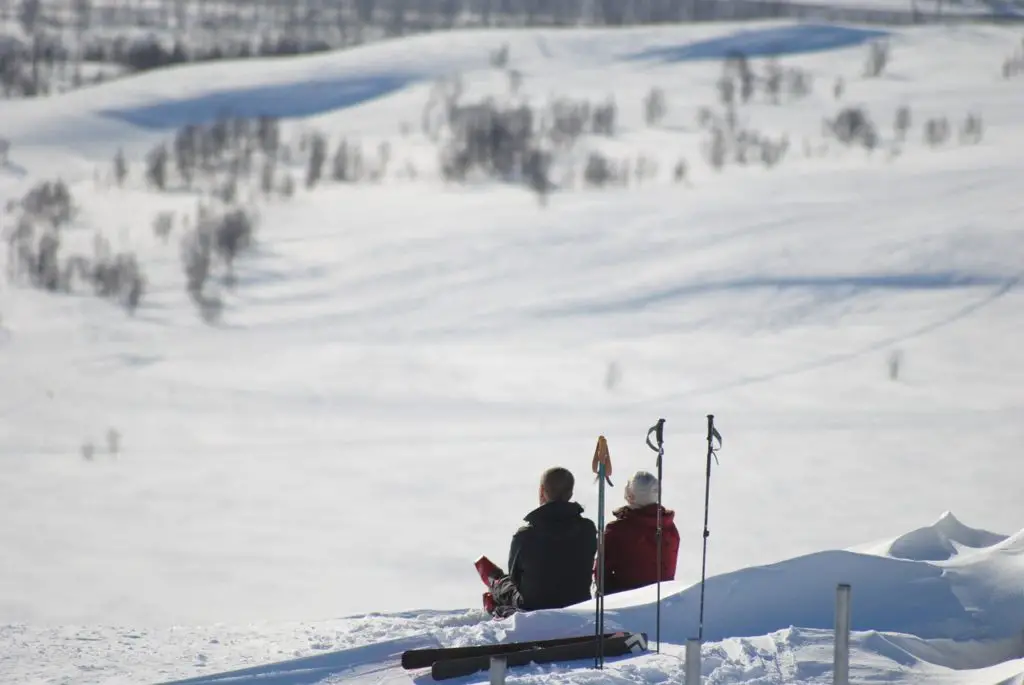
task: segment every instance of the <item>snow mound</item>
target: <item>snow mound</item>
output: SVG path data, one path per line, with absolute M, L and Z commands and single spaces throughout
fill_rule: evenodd
M 988 531 L 969 527 L 960 522 L 951 512 L 947 511 L 933 524 L 909 532 L 889 541 L 856 550 L 901 559 L 923 561 L 937 561 L 948 560 L 963 552 L 988 548 L 1006 541 L 1009 537 Z
M 974 552 L 956 559 L 908 559 L 844 550 L 827 550 L 768 565 L 751 567 L 709 578 L 706 583 L 704 637 L 709 640 L 767 634 L 793 626 L 814 629 L 830 629 L 834 626 L 835 586 L 843 582 L 852 585 L 852 629 L 902 633 L 925 639 L 973 640 L 1019 638 L 1024 619 L 1024 530 L 1011 537 L 968 528 L 947 513 L 931 528 L 941 530 L 952 545 L 975 547 Z M 662 639 L 679 644 L 697 635 L 700 595 L 700 583 L 683 588 L 673 582 L 664 588 L 662 611 Z M 655 588 L 644 588 L 607 598 L 608 619 L 624 630 L 655 632 Z M 545 632 L 582 629 L 590 619 L 589 603 L 550 619 L 545 611 L 510 618 L 514 639 L 546 637 Z M 916 531 L 896 539 L 915 536 Z

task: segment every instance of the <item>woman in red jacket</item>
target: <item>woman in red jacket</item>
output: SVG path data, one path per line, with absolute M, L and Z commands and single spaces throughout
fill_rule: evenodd
M 645 471 L 638 471 L 625 485 L 625 497 L 627 505 L 612 512 L 615 518 L 605 526 L 605 595 L 611 594 L 654 584 L 658 579 L 657 550 L 658 491 L 659 485 L 655 476 Z M 680 539 L 679 533 L 674 523 L 674 511 L 662 508 L 662 554 L 660 580 L 674 580 Z

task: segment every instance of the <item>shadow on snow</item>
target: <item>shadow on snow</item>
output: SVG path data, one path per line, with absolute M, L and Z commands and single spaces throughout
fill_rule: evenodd
M 190 124 L 208 123 L 223 117 L 256 118 L 263 117 L 282 118 L 305 117 L 354 106 L 385 96 L 421 79 L 421 75 L 396 73 L 390 74 L 342 77 L 322 80 L 266 85 L 228 90 L 219 90 L 192 97 L 124 108 L 103 110 L 99 114 L 147 129 L 175 129 Z
M 889 35 L 886 31 L 821 24 L 804 24 L 800 25 L 749 30 L 687 44 L 649 48 L 624 56 L 624 60 L 659 60 L 665 62 L 725 59 L 740 52 L 748 57 L 762 57 L 790 55 L 826 51 L 856 46 Z
M 162 685 L 243 685 L 313 685 L 331 677 L 347 676 L 352 677 L 380 674 L 397 667 L 403 650 L 441 646 L 435 639 L 427 635 L 419 635 L 280 662 L 163 683 Z
M 579 303 L 542 311 L 541 316 L 586 315 L 630 311 L 689 296 L 751 290 L 797 290 L 815 293 L 830 292 L 849 296 L 873 290 L 924 291 L 1003 286 L 1011 279 L 998 276 L 966 274 L 951 272 L 933 273 L 879 274 L 840 276 L 762 276 L 720 281 L 690 283 L 610 302 Z

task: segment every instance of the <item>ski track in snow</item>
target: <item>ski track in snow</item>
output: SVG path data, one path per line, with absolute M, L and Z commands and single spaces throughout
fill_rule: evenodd
M 596 434 L 608 436 L 617 475 L 607 508 L 618 506 L 625 474 L 655 465 L 642 436 L 657 417 L 666 417 L 665 497 L 684 533 L 677 580 L 663 586 L 663 653 L 610 660 L 603 672 L 575 663 L 511 670 L 509 683 L 682 683 L 685 640 L 696 632 L 704 476 L 704 415 L 714 413 L 725 439 L 713 480 L 703 671 L 707 685 L 831 683 L 834 585 L 853 584 L 852 682 L 940 685 L 1024 684 L 1024 545 L 1020 501 L 1024 369 L 1020 357 L 1024 196 L 1019 192 L 1022 91 L 997 70 L 1021 42 L 1014 28 L 973 25 L 892 29 L 893 60 L 881 78 L 862 78 L 864 43 L 882 34 L 854 27 L 765 22 L 628 29 L 470 31 L 427 35 L 301 58 L 193 65 L 122 79 L 45 100 L 0 102 L 0 125 L 13 147 L 0 173 L 0 199 L 15 199 L 40 178 L 67 178 L 80 211 L 62 249 L 88 253 L 93 230 L 139 255 L 149 281 L 135 318 L 86 293 L 55 295 L 0 281 L 0 550 L 0 683 L 370 684 L 432 682 L 396 666 L 400 650 L 585 634 L 593 629 L 592 605 L 485 621 L 470 560 L 483 552 L 498 560 L 533 501 L 535 475 L 557 460 L 577 472 L 577 498 L 593 517 L 598 500 L 587 471 Z M 286 115 L 285 138 L 312 127 L 367 143 L 392 142 L 395 165 L 414 164 L 421 176 L 353 187 L 331 183 L 260 205 L 257 245 L 239 260 L 221 324 L 202 324 L 186 294 L 175 239 L 164 245 L 150 228 L 157 211 L 192 212 L 196 195 L 150 191 L 138 160 L 179 126 L 223 113 Z M 469 98 L 507 92 L 506 78 L 488 66 L 488 53 L 504 40 L 534 105 L 555 94 L 619 102 L 618 129 L 613 139 L 585 138 L 583 151 L 650 156 L 659 163 L 659 179 L 626 189 L 556 191 L 545 209 L 520 188 L 482 183 L 450 188 L 437 181 L 437 150 L 417 128 L 434 79 L 460 72 Z M 789 133 L 794 148 L 778 168 L 706 167 L 696 113 L 714 102 L 720 59 L 741 45 L 754 55 L 779 50 L 781 65 L 804 67 L 815 79 L 811 96 L 779 107 L 756 101 L 740 108 L 741 123 L 771 135 Z M 888 144 L 897 106 L 913 108 L 911 139 L 895 159 L 836 148 L 809 158 L 798 148 L 846 103 L 865 106 Z M 926 118 L 947 115 L 955 127 L 969 111 L 985 118 L 983 142 L 930 149 L 919 139 Z M 607 598 L 608 626 L 654 634 L 653 587 Z M 653 85 L 667 89 L 670 113 L 660 127 L 645 126 L 640 102 Z M 128 183 L 118 191 L 103 179 L 118 147 L 134 161 Z M 691 187 L 666 178 L 681 155 L 689 162 Z M 899 379 L 888 379 L 887 358 L 902 353 Z M 968 527 L 948 509 L 1005 533 Z M 848 86 L 841 102 L 829 91 L 839 75 Z M 108 428 L 120 435 L 117 452 L 105 448 Z

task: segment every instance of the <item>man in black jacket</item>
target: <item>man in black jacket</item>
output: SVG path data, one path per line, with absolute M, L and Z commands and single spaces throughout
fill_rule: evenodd
M 556 467 L 543 472 L 539 489 L 540 506 L 525 517 L 526 524 L 515 533 L 511 541 L 507 575 L 495 567 L 487 578 L 493 603 L 484 598 L 488 609 L 494 616 L 505 617 L 515 612 L 564 607 L 590 600 L 594 561 L 597 549 L 597 530 L 593 521 L 582 516 L 583 507 L 573 501 L 574 477 L 566 468 Z

